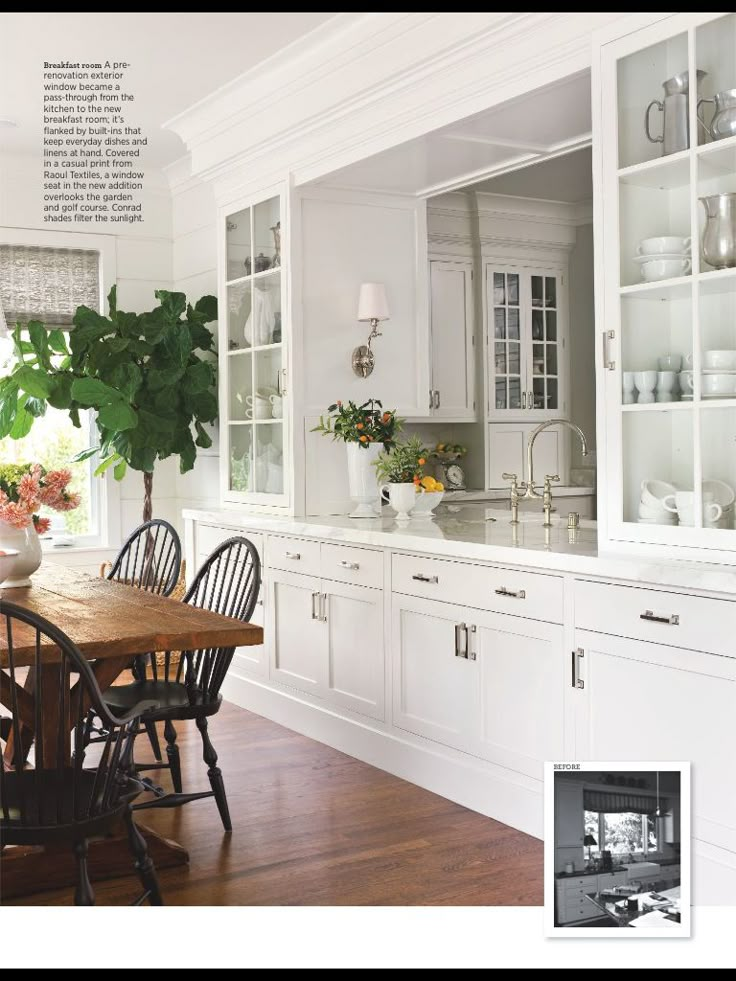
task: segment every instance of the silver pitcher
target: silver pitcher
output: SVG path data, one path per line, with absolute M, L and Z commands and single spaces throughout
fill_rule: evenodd
M 662 101 L 652 100 L 647 107 L 645 114 L 645 133 L 650 142 L 663 144 L 662 153 L 666 155 L 688 149 L 690 144 L 689 129 L 689 111 L 688 107 L 689 75 L 687 70 L 674 76 L 663 83 L 664 96 Z M 663 115 L 662 136 L 653 136 L 650 124 L 650 114 L 655 105 Z M 697 88 L 708 73 L 697 69 Z
M 702 254 L 708 264 L 718 269 L 731 268 L 736 266 L 736 192 L 727 192 L 699 198 L 706 212 L 706 221 L 702 241 Z
M 698 112 L 698 121 L 707 135 L 714 141 L 727 138 L 736 135 L 736 88 L 716 93 L 713 99 L 705 98 L 699 99 L 697 104 Z M 715 105 L 715 111 L 709 126 L 700 113 L 700 108 L 705 102 Z

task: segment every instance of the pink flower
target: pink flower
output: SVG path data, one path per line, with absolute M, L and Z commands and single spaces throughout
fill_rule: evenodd
M 40 503 L 40 495 L 41 491 L 38 480 L 31 473 L 23 475 L 18 484 L 18 492 L 19 502 L 28 510 L 32 511 L 37 509 Z
M 0 521 L 4 521 L 13 527 L 20 529 L 28 528 L 32 522 L 32 513 L 28 511 L 21 505 L 14 502 L 9 501 L 0 505 Z
M 81 502 L 81 496 L 77 493 L 72 493 L 70 494 L 64 493 L 55 506 L 55 509 L 59 511 L 69 511 L 77 509 Z
M 45 535 L 50 530 L 51 522 L 49 518 L 34 516 L 34 521 L 35 529 L 38 535 Z

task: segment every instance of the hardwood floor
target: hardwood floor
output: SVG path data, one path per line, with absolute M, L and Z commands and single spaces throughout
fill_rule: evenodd
M 225 705 L 209 726 L 225 780 L 234 828 L 232 835 L 224 834 L 214 801 L 208 798 L 179 809 L 140 812 L 139 820 L 190 849 L 190 867 L 165 870 L 159 876 L 166 905 L 543 905 L 543 843 L 233 705 Z M 194 724 L 178 724 L 184 790 L 209 790 L 199 735 Z M 98 904 L 126 904 L 138 893 L 138 881 L 131 877 L 94 884 Z M 71 890 L 35 894 L 10 905 L 72 905 Z M 141 761 L 151 758 L 148 742 L 143 737 L 136 752 Z M 162 785 L 170 787 L 168 771 L 160 771 Z

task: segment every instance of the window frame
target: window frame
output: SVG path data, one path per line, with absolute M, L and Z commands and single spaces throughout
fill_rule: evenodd
M 656 843 L 653 848 L 649 848 L 648 833 L 648 821 L 649 815 L 640 813 L 642 833 L 642 852 L 637 852 L 634 854 L 641 854 L 646 857 L 650 853 L 659 853 L 659 842 L 660 830 L 657 822 L 655 822 L 655 831 Z M 599 853 L 606 849 L 605 828 L 605 821 L 606 815 L 613 812 L 602 812 L 590 811 L 584 810 L 584 822 L 586 814 L 592 814 L 597 815 L 598 833 L 598 844 L 597 848 Z M 637 813 L 635 812 L 624 812 L 627 813 Z
M 41 229 L 0 228 L 0 245 L 88 250 L 98 253 L 100 265 L 99 285 L 100 289 L 99 310 L 104 313 L 106 309 L 106 298 L 111 288 L 117 281 L 117 251 L 116 236 L 112 235 Z M 120 489 L 110 472 L 101 477 L 92 477 L 97 519 L 97 531 L 95 535 L 70 536 L 73 546 L 55 545 L 44 539 L 45 548 L 93 549 L 119 546 L 121 540 Z M 98 463 L 90 463 L 92 471 Z M 15 325 L 8 324 L 10 330 Z

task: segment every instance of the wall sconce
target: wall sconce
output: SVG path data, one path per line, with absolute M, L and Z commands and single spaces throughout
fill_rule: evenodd
M 360 288 L 358 311 L 358 321 L 371 323 L 371 331 L 366 345 L 361 345 L 355 348 L 352 353 L 352 365 L 354 373 L 360 377 L 366 378 L 372 373 L 375 363 L 375 357 L 371 349 L 371 343 L 373 339 L 382 335 L 377 329 L 379 322 L 390 319 L 386 295 L 385 286 L 381 283 L 363 283 Z

